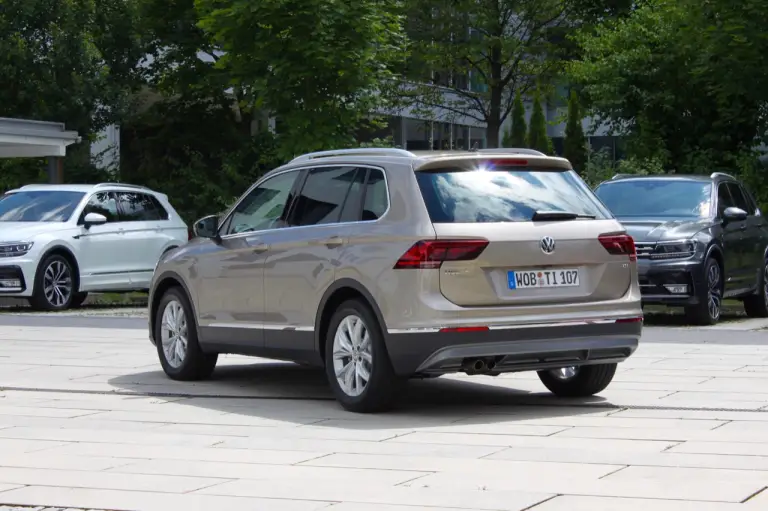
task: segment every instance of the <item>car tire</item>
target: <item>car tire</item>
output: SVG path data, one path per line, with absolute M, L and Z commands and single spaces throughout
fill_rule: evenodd
M 87 298 L 89 293 L 85 292 L 79 292 L 74 295 L 71 305 L 71 308 L 77 308 L 81 307 Z
M 760 276 L 758 280 L 758 288 L 756 294 L 746 297 L 743 302 L 745 311 L 748 316 L 754 318 L 764 318 L 768 317 L 768 260 L 764 261 Z
M 387 410 L 392 407 L 396 396 L 403 383 L 403 379 L 395 375 L 386 347 L 381 328 L 375 316 L 368 305 L 359 300 L 349 300 L 340 305 L 333 315 L 326 333 L 325 346 L 325 365 L 327 377 L 334 395 L 343 408 L 349 411 L 360 413 L 373 413 Z
M 722 312 L 723 282 L 722 270 L 718 262 L 713 258 L 709 258 L 705 261 L 704 274 L 704 288 L 697 291 L 699 303 L 693 306 L 686 307 L 685 312 L 688 321 L 696 325 L 714 325 L 718 323 Z
M 538 375 L 541 381 L 550 392 L 559 397 L 573 398 L 578 397 L 588 397 L 603 391 L 611 382 L 616 372 L 617 364 L 603 364 L 574 367 L 553 370 L 539 371 Z
M 165 374 L 173 380 L 188 381 L 207 379 L 213 374 L 219 354 L 208 354 L 203 352 L 198 342 L 197 327 L 190 303 L 184 291 L 179 288 L 170 288 L 161 298 L 155 315 L 154 336 L 159 358 Z
M 72 305 L 77 294 L 76 289 L 77 280 L 73 266 L 67 258 L 57 254 L 46 256 L 38 267 L 34 281 L 33 294 L 30 300 L 30 304 L 34 310 L 49 311 L 61 311 L 69 309 Z

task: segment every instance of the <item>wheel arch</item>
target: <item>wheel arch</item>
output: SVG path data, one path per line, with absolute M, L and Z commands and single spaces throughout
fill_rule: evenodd
M 198 328 L 195 304 L 193 298 L 185 281 L 175 271 L 166 271 L 156 278 L 149 295 L 149 301 L 148 305 L 150 338 L 154 344 L 155 341 L 154 336 L 157 310 L 161 297 L 170 289 L 174 287 L 180 287 L 186 295 L 193 313 L 193 320 L 196 328 Z
M 314 329 L 315 335 L 315 349 L 323 362 L 325 357 L 325 333 L 328 328 L 333 314 L 338 306 L 345 301 L 358 298 L 370 306 L 379 324 L 382 334 L 386 338 L 387 330 L 383 315 L 373 296 L 365 286 L 356 280 L 348 278 L 343 278 L 336 281 L 326 290 L 320 302 L 316 316 Z
M 73 277 L 75 280 L 75 286 L 73 286 L 73 292 L 79 292 L 81 279 L 80 271 L 80 267 L 76 257 L 71 249 L 63 245 L 57 244 L 46 248 L 43 254 L 40 258 L 33 282 L 33 291 L 37 281 L 38 272 L 41 271 L 43 264 L 47 258 L 53 255 L 58 255 L 64 258 L 72 265 L 73 273 Z

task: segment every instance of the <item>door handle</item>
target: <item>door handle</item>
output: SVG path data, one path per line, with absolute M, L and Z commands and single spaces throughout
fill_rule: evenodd
M 269 245 L 261 243 L 252 247 L 252 252 L 258 254 L 266 252 L 269 248 Z
M 341 246 L 344 242 L 343 238 L 342 238 L 338 236 L 333 236 L 321 242 L 327 247 L 330 248 L 335 248 Z

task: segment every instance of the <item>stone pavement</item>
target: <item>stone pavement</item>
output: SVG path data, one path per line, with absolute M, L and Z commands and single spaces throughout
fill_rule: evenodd
M 646 511 L 755 511 L 768 509 L 768 342 L 768 333 L 721 329 L 692 334 L 690 329 L 648 328 L 649 339 L 621 369 L 612 386 L 600 396 L 582 400 L 557 400 L 547 394 L 534 374 L 507 375 L 496 378 L 458 376 L 413 382 L 400 408 L 389 414 L 366 416 L 343 412 L 330 397 L 322 372 L 291 364 L 224 356 L 212 382 L 176 383 L 164 378 L 144 330 L 128 329 L 0 326 L 0 505 L 12 506 L 123 510 L 245 510 L 414 511 L 423 510 Z

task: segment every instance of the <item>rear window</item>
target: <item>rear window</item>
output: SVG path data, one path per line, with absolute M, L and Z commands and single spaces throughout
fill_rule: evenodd
M 517 169 L 513 170 L 476 170 L 466 171 L 449 169 L 436 171 L 417 171 L 416 178 L 429 214 L 433 223 L 530 222 L 536 212 L 563 212 L 603 219 L 610 218 L 610 214 L 601 206 L 592 193 L 574 171 Z

